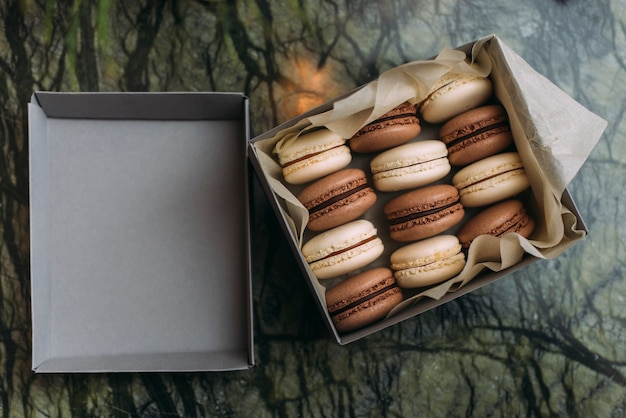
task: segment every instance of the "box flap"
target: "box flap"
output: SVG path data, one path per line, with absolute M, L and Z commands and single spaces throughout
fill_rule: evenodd
M 36 92 L 34 97 L 49 118 L 137 119 L 160 120 L 242 120 L 247 119 L 247 112 L 243 112 L 245 97 L 238 93 L 139 93 L 78 93 Z

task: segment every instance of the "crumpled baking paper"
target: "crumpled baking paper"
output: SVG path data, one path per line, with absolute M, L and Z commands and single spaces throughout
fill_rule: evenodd
M 287 222 L 301 245 L 309 213 L 296 198 L 290 187 L 285 185 L 275 154 L 282 147 L 313 127 L 323 126 L 348 139 L 363 126 L 405 101 L 417 103 L 423 100 L 436 80 L 449 71 L 470 73 L 485 76 L 490 74 L 496 96 L 508 112 L 515 143 L 530 180 L 535 205 L 531 209 L 537 224 L 531 240 L 512 233 L 500 239 L 490 236 L 479 236 L 470 247 L 465 268 L 458 276 L 415 295 L 399 304 L 390 315 L 425 297 L 436 299 L 463 286 L 486 268 L 496 272 L 513 266 L 527 253 L 539 258 L 554 258 L 586 235 L 573 214 L 561 201 L 562 193 L 588 157 L 608 123 L 586 109 L 535 70 L 494 34 L 475 41 L 470 54 L 446 48 L 433 60 L 411 62 L 386 71 L 377 79 L 334 103 L 330 110 L 305 117 L 271 137 L 255 141 L 254 146 L 270 186 L 282 204 Z M 316 282 L 321 298 L 324 293 L 322 285 Z

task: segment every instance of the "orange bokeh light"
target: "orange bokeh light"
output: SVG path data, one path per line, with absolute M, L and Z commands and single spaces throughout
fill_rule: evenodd
M 339 86 L 332 76 L 333 72 L 330 65 L 326 64 L 320 68 L 315 60 L 302 56 L 298 56 L 283 67 L 287 69 L 282 79 L 277 82 L 280 87 L 277 95 L 278 111 L 278 117 L 280 122 L 293 118 L 315 107 L 320 105 L 336 96 L 340 90 Z

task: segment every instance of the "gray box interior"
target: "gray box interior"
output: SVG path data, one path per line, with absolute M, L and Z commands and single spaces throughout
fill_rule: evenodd
M 32 301 L 33 321 L 33 369 L 38 372 L 163 371 L 225 370 L 249 368 L 253 364 L 247 168 L 248 100 L 240 94 L 208 93 L 39 93 L 35 93 L 29 109 Z

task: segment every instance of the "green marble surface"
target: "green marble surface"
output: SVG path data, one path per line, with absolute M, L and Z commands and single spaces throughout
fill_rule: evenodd
M 504 416 L 625 417 L 626 413 L 626 231 L 623 179 L 626 175 L 626 1 L 610 0 L 396 1 L 240 1 L 66 2 L 7 0 L 0 4 L 0 412 L 4 417 L 171 416 L 278 417 L 312 416 L 441 417 Z M 27 106 L 33 90 L 79 91 L 244 91 L 251 99 L 252 134 L 258 134 L 296 114 L 376 77 L 381 71 L 404 62 L 430 57 L 445 46 L 456 46 L 494 32 L 542 74 L 609 123 L 605 134 L 569 187 L 592 233 L 557 259 L 536 263 L 494 284 L 348 346 L 338 346 L 327 333 L 258 182 L 253 182 L 252 212 L 256 366 L 250 370 L 224 373 L 34 375 L 30 369 L 30 345 Z

